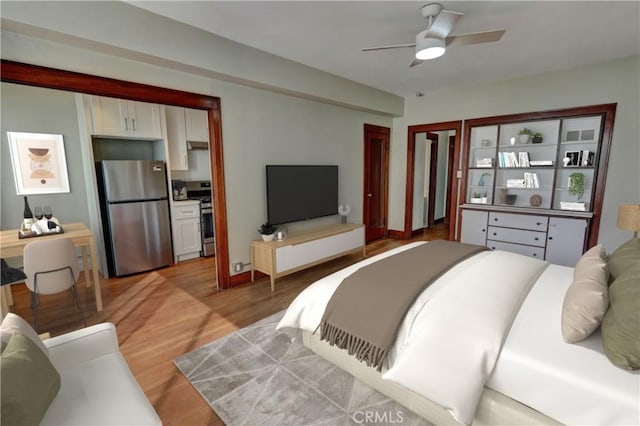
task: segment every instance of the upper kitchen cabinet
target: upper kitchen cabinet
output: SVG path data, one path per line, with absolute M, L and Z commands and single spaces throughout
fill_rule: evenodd
M 180 107 L 166 106 L 165 111 L 167 131 L 167 139 L 169 155 L 170 169 L 185 171 L 189 169 L 188 152 L 189 148 L 198 148 L 203 149 L 208 147 L 209 139 L 209 133 L 207 112 L 203 110 L 188 109 Z
M 177 170 L 184 171 L 188 170 L 188 160 L 186 140 L 186 132 L 184 107 L 165 106 L 165 112 L 167 131 L 167 139 L 169 158 L 169 166 L 170 170 Z
M 91 104 L 92 134 L 100 136 L 124 138 L 147 139 L 163 139 L 161 123 L 160 105 L 155 104 L 98 96 L 91 96 Z
M 204 142 L 209 143 L 209 132 L 207 111 L 203 110 L 188 109 L 184 109 L 186 130 L 186 141 Z

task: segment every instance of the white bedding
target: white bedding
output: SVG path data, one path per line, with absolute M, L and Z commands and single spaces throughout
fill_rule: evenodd
M 513 324 L 502 350 L 497 364 L 487 386 L 527 405 L 565 424 L 580 425 L 640 425 L 640 374 L 618 368 L 611 363 L 603 352 L 599 330 L 587 339 L 577 344 L 565 343 L 561 334 L 560 319 L 564 295 L 572 281 L 573 268 L 551 264 L 530 292 Z
M 567 424 L 638 424 L 638 402 L 639 376 L 614 367 L 604 356 L 597 336 L 588 339 L 584 344 L 572 345 L 563 342 L 560 332 L 560 310 L 565 291 L 571 281 L 573 269 L 552 265 L 542 275 L 527 298 L 515 320 L 487 386 Z M 415 338 L 424 333 L 425 327 L 420 321 L 427 309 L 434 293 L 450 281 L 453 275 L 478 270 L 476 264 L 497 252 L 484 252 L 466 260 L 450 270 L 424 292 L 409 311 L 401 327 L 389 357 L 389 367 L 382 376 L 386 379 L 394 380 L 449 409 L 462 423 L 470 423 L 475 409 L 477 386 L 472 384 L 480 379 L 480 391 L 493 367 L 491 362 L 480 359 L 481 367 L 475 366 L 466 358 L 459 360 L 448 360 L 450 365 L 458 364 L 457 379 L 444 384 L 444 395 L 438 393 L 447 377 L 443 376 L 437 386 L 429 388 L 429 381 L 424 380 L 425 366 L 434 365 L 431 350 Z M 422 243 L 413 243 L 367 259 L 324 278 L 307 288 L 293 301 L 277 329 L 302 329 L 313 332 L 319 325 L 325 306 L 335 289 L 344 278 L 360 267 Z M 504 265 L 497 276 L 504 282 L 506 277 L 518 274 Z M 453 389 L 462 389 L 460 396 L 447 395 Z M 484 349 L 469 358 L 482 356 Z M 426 389 L 415 389 L 416 383 L 420 386 L 427 385 Z M 582 401 L 589 401 L 588 410 Z M 450 318 L 455 322 L 457 314 Z M 412 383 L 406 384 L 407 376 Z
M 546 262 L 504 251 L 487 251 L 459 263 L 435 282 L 420 296 L 403 322 L 402 329 L 394 345 L 394 357 L 382 377 L 428 398 L 449 410 L 456 419 L 465 424 L 471 423 L 485 383 L 493 368 L 504 339 L 519 307 L 533 284 L 547 266 Z M 290 307 L 278 327 L 298 327 L 313 331 L 320 322 L 326 302 L 343 278 L 362 264 L 356 264 L 347 271 L 321 280 L 300 294 Z M 369 259 L 369 263 L 378 259 Z

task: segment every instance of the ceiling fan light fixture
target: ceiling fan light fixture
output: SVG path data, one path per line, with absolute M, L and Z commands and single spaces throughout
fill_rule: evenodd
M 424 38 L 417 37 L 416 44 L 416 51 L 415 58 L 421 60 L 428 60 L 437 58 L 443 55 L 446 51 L 445 44 L 444 40 L 432 37 Z

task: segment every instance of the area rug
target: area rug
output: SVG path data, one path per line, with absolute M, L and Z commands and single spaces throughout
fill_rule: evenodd
M 338 425 L 360 424 L 429 425 L 427 421 L 332 364 L 305 347 L 297 340 L 293 341 L 284 334 L 274 330 L 283 315 L 284 310 L 175 359 L 174 363 L 225 424 L 230 426 L 245 425 Z

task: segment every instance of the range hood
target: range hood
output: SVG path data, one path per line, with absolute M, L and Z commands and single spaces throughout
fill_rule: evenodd
M 210 145 L 206 142 L 187 141 L 187 149 L 190 150 L 208 150 Z

